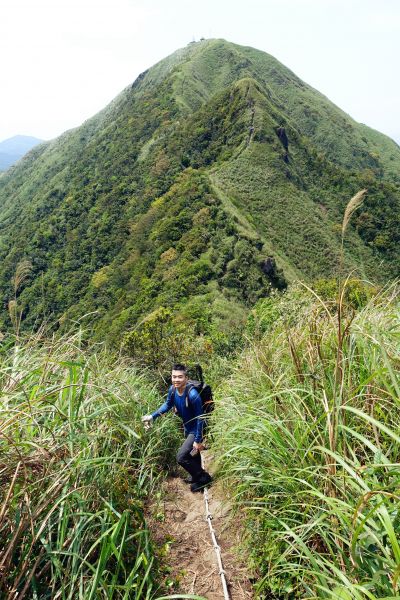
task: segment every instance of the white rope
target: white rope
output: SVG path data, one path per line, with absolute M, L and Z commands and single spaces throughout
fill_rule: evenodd
M 216 554 L 219 570 L 219 576 L 220 574 L 223 590 L 225 600 L 231 600 L 228 589 L 226 577 L 226 573 L 223 567 L 221 552 L 220 546 L 218 545 L 215 531 L 212 525 L 212 520 L 213 518 L 209 508 L 208 488 L 204 486 L 204 495 L 206 515 L 206 519 L 208 522 L 214 550 Z M 204 458 L 201 454 L 202 466 L 204 470 Z

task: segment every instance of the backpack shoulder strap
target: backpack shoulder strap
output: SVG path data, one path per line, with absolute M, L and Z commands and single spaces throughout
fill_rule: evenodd
M 175 389 L 173 385 L 171 385 L 168 392 L 168 397 L 170 397 L 172 398 L 174 403 L 175 403 Z
M 193 381 L 189 381 L 186 387 L 186 409 L 189 406 L 190 394 L 192 390 L 195 390 L 197 394 L 201 396 L 199 386 L 203 386 L 200 388 L 203 389 L 204 384 L 201 382 Z
M 187 384 L 185 390 L 185 404 L 187 409 L 189 406 L 189 398 L 190 392 L 193 386 L 192 386 L 189 384 Z

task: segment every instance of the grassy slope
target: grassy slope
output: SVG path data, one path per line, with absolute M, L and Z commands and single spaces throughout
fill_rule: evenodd
M 257 581 L 257 598 L 313 598 L 357 600 L 398 597 L 400 522 L 398 512 L 398 492 L 400 481 L 398 458 L 400 439 L 398 434 L 399 404 L 398 342 L 400 317 L 398 293 L 392 289 L 354 312 L 364 293 L 350 287 L 342 307 L 342 323 L 338 321 L 337 304 L 324 295 L 323 301 L 304 289 L 293 289 L 282 298 L 276 297 L 261 301 L 251 315 L 247 333 L 252 342 L 237 362 L 231 377 L 220 387 L 212 432 L 214 441 L 213 452 L 218 458 L 219 471 L 241 515 L 245 515 L 246 532 L 243 538 L 250 550 Z
M 79 333 L 54 342 L 38 337 L 15 344 L 4 339 L 0 355 L 0 384 L 2 391 L 0 406 L 1 458 L 0 496 L 2 500 L 0 528 L 2 572 L 0 594 L 3 599 L 14 597 L 18 591 L 20 598 L 52 598 L 89 600 L 95 598 L 151 600 L 158 596 L 156 551 L 152 545 L 144 518 L 144 501 L 158 489 L 162 468 L 172 461 L 178 432 L 167 420 L 160 424 L 160 436 L 146 436 L 140 422 L 141 415 L 158 405 L 159 400 L 153 389 L 128 365 L 111 359 L 102 352 L 89 352 L 81 348 L 81 337 Z
M 371 162 L 358 138 L 345 135 L 345 118 L 327 101 L 269 55 L 218 40 L 212 40 L 190 45 L 151 68 L 98 115 L 49 144 L 40 146 L 0 180 L 0 251 L 2 262 L 1 285 L 5 298 L 12 298 L 11 280 L 18 262 L 27 257 L 34 264 L 19 299 L 28 325 L 33 325 L 36 319 L 77 318 L 96 309 L 103 320 L 101 332 L 112 329 L 116 337 L 142 315 L 162 304 L 178 301 L 182 310 L 188 296 L 201 295 L 205 302 L 250 303 L 268 289 L 269 283 L 258 268 L 261 260 L 273 255 L 287 278 L 311 278 L 335 273 L 340 241 L 338 226 L 343 208 L 353 193 L 367 184 L 371 192 L 356 226 L 364 241 L 353 230 L 348 241 L 347 266 L 373 279 L 394 277 L 398 260 L 395 216 L 400 199 L 395 185 L 380 180 L 387 163 Z M 324 148 L 320 127 L 329 128 L 330 121 L 316 119 L 318 134 L 307 129 L 313 118 L 294 101 L 306 94 L 310 106 L 319 106 L 320 113 L 340 120 L 336 146 Z M 276 135 L 276 128 L 283 124 L 289 140 L 288 153 Z M 174 280 L 189 279 L 192 283 L 176 297 Z M 350 152 L 361 172 L 345 170 Z M 190 240 L 188 229 L 197 227 L 200 218 L 199 240 Z M 236 249 L 240 237 L 248 251 Z M 184 201 L 188 188 L 194 203 Z M 211 217 L 204 220 L 204 209 Z
M 358 168 L 382 169 L 385 175 L 399 181 L 400 161 L 400 148 L 395 142 L 383 134 L 358 123 L 323 95 L 300 79 L 291 71 L 271 55 L 253 48 L 241 46 L 217 39 L 192 44 L 157 64 L 157 81 L 159 81 L 175 68 L 175 90 L 178 101 L 191 110 L 198 107 L 218 91 L 240 79 L 248 77 L 253 78 L 261 84 L 266 95 L 280 110 L 283 121 L 289 119 L 292 126 L 310 139 L 315 147 L 325 152 L 329 159 L 349 169 Z

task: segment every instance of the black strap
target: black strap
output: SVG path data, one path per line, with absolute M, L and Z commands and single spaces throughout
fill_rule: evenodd
M 186 385 L 185 390 L 185 400 L 186 408 L 189 408 L 189 397 L 191 386 Z
M 173 400 L 173 404 L 175 407 L 175 389 L 173 385 L 171 385 L 169 389 L 169 393 L 171 393 L 171 397 Z

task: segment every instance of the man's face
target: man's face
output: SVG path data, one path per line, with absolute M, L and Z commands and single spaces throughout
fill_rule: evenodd
M 172 383 L 177 389 L 181 389 L 185 387 L 187 382 L 188 378 L 184 371 L 172 370 Z

